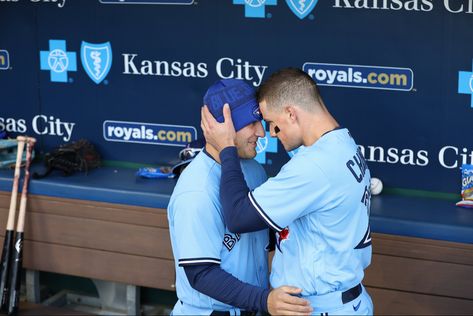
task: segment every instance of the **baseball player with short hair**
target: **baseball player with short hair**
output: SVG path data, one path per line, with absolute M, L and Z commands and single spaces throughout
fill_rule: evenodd
M 312 78 L 300 69 L 288 68 L 275 73 L 259 88 L 258 97 L 261 113 L 269 125 L 271 136 L 278 137 L 287 152 L 299 148 L 297 152 L 281 169 L 277 175 L 256 188 L 249 188 L 242 180 L 238 157 L 234 145 L 234 133 L 229 106 L 224 107 L 224 123 L 218 123 L 210 116 L 207 107 L 202 108 L 202 128 L 206 138 L 220 153 L 222 171 L 220 192 L 225 222 L 233 233 L 268 227 L 277 232 L 277 249 L 273 261 L 271 275 L 271 286 L 277 287 L 283 284 L 291 284 L 302 289 L 301 297 L 310 301 L 315 315 L 365 315 L 373 313 L 372 301 L 362 284 L 365 268 L 370 264 L 372 248 L 369 224 L 370 192 L 370 172 L 362 154 L 347 129 L 341 128 L 327 109 Z
M 220 176 L 221 172 L 220 162 L 216 149 L 207 143 L 204 150 L 197 155 L 181 174 L 173 192 L 168 207 L 168 217 L 173 254 L 175 259 L 177 295 L 179 299 L 172 312 L 173 315 L 254 315 L 258 311 L 264 312 L 268 310 L 270 292 L 273 300 L 284 301 L 286 305 L 276 312 L 295 311 L 308 315 L 311 311 L 308 301 L 289 295 L 300 293 L 300 289 L 284 287 L 270 291 L 268 288 L 268 270 L 267 257 L 269 233 L 265 226 L 260 229 L 249 228 L 255 233 L 232 233 L 225 225 L 219 197 Z M 228 79 L 219 81 L 209 88 L 204 98 L 204 102 L 209 105 L 210 114 L 218 120 L 223 121 L 223 103 L 232 103 L 232 116 L 236 132 L 235 137 L 236 154 L 240 158 L 245 184 L 254 189 L 268 179 L 263 168 L 255 160 L 257 139 L 265 135 L 261 122 L 261 116 L 254 89 L 241 80 Z

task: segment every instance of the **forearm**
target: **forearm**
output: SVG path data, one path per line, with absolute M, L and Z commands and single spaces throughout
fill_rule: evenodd
M 184 269 L 190 284 L 194 289 L 223 303 L 249 311 L 262 311 L 267 312 L 267 303 L 270 290 L 255 286 L 242 282 L 224 270 L 219 265 L 213 264 L 207 264 L 207 265 L 185 266 Z
M 261 218 L 250 200 L 248 196 L 249 191 L 242 172 L 236 147 L 226 147 L 221 151 L 220 156 L 222 172 L 220 187 L 220 197 L 226 225 L 232 233 L 243 233 L 257 231 L 268 227 Z

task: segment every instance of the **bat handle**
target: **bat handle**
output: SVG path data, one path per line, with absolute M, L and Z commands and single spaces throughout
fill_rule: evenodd
M 14 249 L 15 249 L 11 264 L 12 267 L 11 272 L 11 279 L 10 284 L 11 288 L 8 311 L 8 315 L 17 315 L 19 306 L 20 293 L 21 283 L 21 272 L 23 252 L 23 239 L 24 237 L 23 232 L 17 232 L 16 235 Z
M 5 236 L 4 244 L 3 249 L 1 260 L 0 281 L 0 297 L 1 301 L 0 306 L 0 310 L 4 312 L 8 310 L 9 299 L 10 287 L 10 264 L 11 254 L 13 246 L 14 230 L 7 230 Z

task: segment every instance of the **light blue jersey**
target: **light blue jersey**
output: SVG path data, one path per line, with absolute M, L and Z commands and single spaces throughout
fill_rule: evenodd
M 312 146 L 301 148 L 289 162 L 285 164 L 276 177 L 272 178 L 249 194 L 250 200 L 268 225 L 277 231 L 277 249 L 272 263 L 271 284 L 274 288 L 284 285 L 291 285 L 303 289 L 302 296 L 319 296 L 338 291 L 345 291 L 359 284 L 364 276 L 364 269 L 370 264 L 372 247 L 369 227 L 370 189 L 370 174 L 365 161 L 362 155 L 347 129 L 336 129 L 324 135 Z M 368 305 L 372 302 L 367 298 Z
M 229 232 L 224 223 L 219 196 L 219 191 L 221 172 L 221 166 L 205 152 L 200 152 L 181 175 L 171 197 L 168 209 L 168 217 L 172 247 L 175 260 L 176 276 L 176 289 L 179 300 L 174 307 L 173 315 L 185 314 L 190 315 L 208 315 L 214 310 L 225 311 L 234 309 L 230 306 L 218 301 L 195 290 L 191 287 L 186 276 L 183 266 L 188 265 L 213 263 L 220 264 L 221 268 L 243 282 L 264 288 L 268 288 L 268 266 L 267 262 L 268 230 L 251 233 L 237 234 Z M 263 169 L 254 159 L 240 161 L 247 185 L 251 188 L 255 188 L 266 180 L 266 175 Z

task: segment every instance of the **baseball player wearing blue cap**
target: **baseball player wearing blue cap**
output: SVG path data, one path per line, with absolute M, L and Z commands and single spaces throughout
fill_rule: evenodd
M 173 315 L 254 315 L 258 311 L 267 311 L 272 298 L 287 301 L 286 310 L 302 311 L 309 315 L 311 310 L 308 301 L 288 295 L 301 292 L 287 286 L 272 291 L 268 290 L 268 269 L 267 258 L 269 231 L 263 227 L 250 232 L 232 233 L 225 225 L 219 197 L 219 190 L 221 169 L 217 152 L 210 144 L 206 144 L 204 150 L 197 155 L 180 176 L 171 197 L 168 207 L 168 217 L 173 254 L 175 259 L 177 295 L 179 299 L 172 312 Z M 236 131 L 235 142 L 237 154 L 240 159 L 245 183 L 251 188 L 256 188 L 267 179 L 264 170 L 255 160 L 257 139 L 264 136 L 259 107 L 256 101 L 254 89 L 241 80 L 229 79 L 219 81 L 209 88 L 204 98 L 204 103 L 208 104 L 211 115 L 218 121 L 223 121 L 223 104 L 231 102 L 232 106 L 232 117 Z
M 210 116 L 207 107 L 202 108 L 202 127 L 206 138 L 220 153 L 222 170 L 220 192 L 225 221 L 231 232 L 236 233 L 240 231 L 268 227 L 277 232 L 277 249 L 273 261 L 270 281 L 273 288 L 285 284 L 291 284 L 302 289 L 301 297 L 308 299 L 316 315 L 368 315 L 373 313 L 372 301 L 362 284 L 365 268 L 370 264 L 372 250 L 369 224 L 370 192 L 370 172 L 362 154 L 347 129 L 341 128 L 325 106 L 314 81 L 300 69 L 287 68 L 273 74 L 260 88 L 258 95 L 261 113 L 269 125 L 271 136 L 277 136 L 287 152 L 299 148 L 296 154 L 283 166 L 278 174 L 255 189 L 249 188 L 242 180 L 240 168 L 234 145 L 234 133 L 229 106 L 224 107 L 224 123 L 218 123 Z

